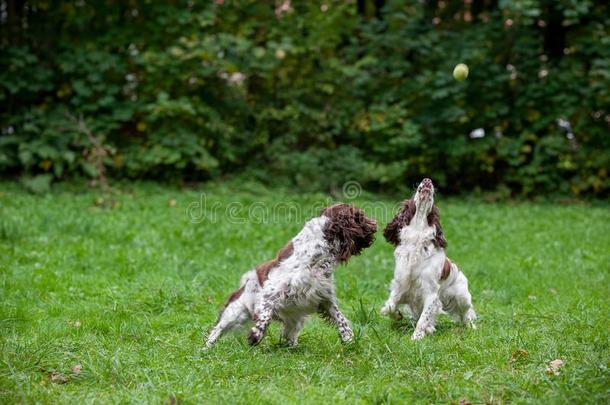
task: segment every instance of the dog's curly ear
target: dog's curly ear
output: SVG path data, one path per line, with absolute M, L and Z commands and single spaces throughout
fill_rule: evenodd
M 413 199 L 409 199 L 404 201 L 401 208 L 395 216 L 390 223 L 389 222 L 383 232 L 386 241 L 397 247 L 400 243 L 400 231 L 403 227 L 408 225 L 415 214 L 416 210 L 415 203 Z
M 436 247 L 445 248 L 447 247 L 447 242 L 444 236 L 443 230 L 440 221 L 440 213 L 439 209 L 434 205 L 430 213 L 427 218 L 428 224 L 435 227 L 435 232 L 436 230 L 435 237 L 433 242 Z
M 324 235 L 326 240 L 331 241 L 337 245 L 338 249 L 338 257 L 340 262 L 347 262 L 351 256 L 360 254 L 363 249 L 367 248 L 373 243 L 375 234 L 377 227 L 376 223 L 373 219 L 367 218 L 363 211 L 348 204 L 339 203 L 326 208 L 322 210 L 321 214 L 330 218 L 324 229 Z
M 358 255 L 365 249 L 371 246 L 375 239 L 375 234 L 377 230 L 377 224 L 375 220 L 367 217 L 365 213 L 360 209 L 356 208 L 354 218 L 356 226 L 353 230 L 352 236 L 355 243 L 354 249 L 352 250 L 351 255 Z

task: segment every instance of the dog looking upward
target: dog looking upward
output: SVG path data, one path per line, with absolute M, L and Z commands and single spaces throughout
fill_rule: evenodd
M 434 186 L 430 179 L 425 178 L 419 185 L 413 198 L 403 202 L 403 206 L 384 230 L 384 236 L 388 242 L 395 246 L 395 269 L 390 288 L 390 295 L 381 311 L 382 315 L 389 315 L 398 320 L 403 316 L 399 311 L 398 305 L 404 305 L 417 325 L 411 339 L 418 340 L 435 331 L 436 316 L 442 312 L 447 312 L 456 320 L 474 328 L 475 313 L 472 304 L 466 276 L 459 270 L 458 266 L 446 257 L 445 248 L 447 244 L 441 227 L 439 210 L 434 204 Z
M 346 263 L 351 256 L 358 255 L 373 243 L 377 226 L 375 221 L 367 217 L 363 211 L 348 204 L 335 204 L 322 210 L 319 216 L 308 221 L 300 232 L 279 251 L 275 259 L 260 265 L 244 274 L 241 280 L 239 289 L 231 294 L 215 325 L 207 337 L 206 346 L 211 347 L 224 332 L 237 327 L 248 321 L 255 321 L 249 335 L 249 343 L 254 346 L 261 341 L 272 318 L 283 322 L 283 338 L 290 347 L 296 345 L 299 334 L 308 315 L 317 312 L 336 327 L 343 342 L 349 342 L 354 338 L 349 322 L 338 308 L 333 279 L 335 271 L 339 263 Z

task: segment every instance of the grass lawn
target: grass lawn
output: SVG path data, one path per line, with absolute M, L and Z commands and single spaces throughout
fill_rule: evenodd
M 275 322 L 259 347 L 249 348 L 244 333 L 227 336 L 211 351 L 202 351 L 204 337 L 229 293 L 237 286 L 241 275 L 251 267 L 274 256 L 278 248 L 299 231 L 313 208 L 331 200 L 323 194 L 300 194 L 233 184 L 211 184 L 194 191 L 147 184 L 123 185 L 113 194 L 73 189 L 63 184 L 50 195 L 33 196 L 11 183 L 0 183 L 0 403 L 79 403 L 84 402 L 205 403 L 456 403 L 463 399 L 476 403 L 608 403 L 610 399 L 610 206 L 510 203 L 490 204 L 439 197 L 442 221 L 449 244 L 448 254 L 467 274 L 479 319 L 477 331 L 461 328 L 442 317 L 436 334 L 416 343 L 410 341 L 412 326 L 406 322 L 397 325 L 379 315 L 393 271 L 392 249 L 379 232 L 374 246 L 336 272 L 336 286 L 342 309 L 354 325 L 357 341 L 348 347 L 341 344 L 335 330 L 314 317 L 305 325 L 298 348 L 290 349 L 279 344 L 279 328 Z M 364 207 L 379 220 L 382 230 L 397 202 L 366 194 L 350 201 Z M 291 215 L 266 216 L 278 201 L 292 202 Z M 556 376 L 545 373 L 549 361 L 563 359 L 564 365 Z M 206 215 L 192 204 L 200 201 L 205 192 Z

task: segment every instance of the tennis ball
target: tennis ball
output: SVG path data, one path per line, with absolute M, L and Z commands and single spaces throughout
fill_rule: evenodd
M 461 63 L 457 65 L 456 65 L 453 71 L 453 76 L 457 81 L 461 81 L 465 80 L 468 76 L 469 70 L 467 65 L 462 63 Z

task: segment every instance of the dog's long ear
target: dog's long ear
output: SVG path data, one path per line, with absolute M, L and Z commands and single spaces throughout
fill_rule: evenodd
M 374 220 L 367 218 L 363 211 L 348 204 L 336 204 L 323 210 L 322 214 L 328 216 L 329 220 L 324 229 L 324 233 L 325 239 L 337 244 L 339 250 L 338 257 L 340 262 L 347 262 L 352 255 L 359 255 L 362 250 L 370 246 L 374 240 L 374 234 L 376 230 L 376 223 Z
M 375 220 L 367 217 L 363 210 L 356 208 L 354 212 L 353 221 L 356 226 L 352 229 L 356 230 L 353 234 L 355 245 L 351 253 L 353 255 L 358 255 L 365 249 L 371 246 L 375 239 L 375 234 L 377 230 L 377 224 Z
M 435 232 L 436 230 L 435 237 L 433 242 L 436 247 L 445 248 L 447 247 L 447 242 L 444 236 L 443 230 L 440 221 L 440 213 L 439 209 L 434 205 L 430 213 L 427 218 L 428 224 L 435 227 Z
M 384 230 L 384 236 L 387 241 L 397 247 L 400 243 L 400 231 L 403 227 L 408 225 L 415 214 L 416 210 L 415 203 L 413 199 L 409 199 L 404 201 L 401 208 L 393 219 L 386 227 Z

